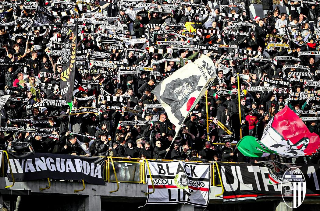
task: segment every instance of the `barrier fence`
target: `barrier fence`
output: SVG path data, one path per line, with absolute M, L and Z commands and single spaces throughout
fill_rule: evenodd
M 137 160 L 134 161 L 120 160 L 113 161 L 113 165 L 109 156 L 106 162 L 106 176 L 105 181 L 110 182 L 116 182 L 116 176 L 119 183 L 120 182 L 139 183 L 143 183 L 145 182 L 144 175 L 144 162 L 141 162 Z M 113 166 L 114 166 L 115 171 L 113 171 Z
M 150 178 L 153 182 L 150 170 L 148 163 L 149 161 L 153 161 L 170 162 L 178 160 L 150 159 L 136 159 L 138 158 L 130 159 L 117 157 L 117 158 L 108 157 L 106 161 L 106 175 L 105 182 L 116 182 L 118 185 L 118 189 L 110 192 L 116 192 L 119 188 L 119 183 L 130 183 L 143 184 L 147 184 L 146 177 L 147 179 L 147 174 Z M 221 175 L 217 162 L 210 162 L 210 186 L 222 187 L 222 193 L 215 195 L 215 197 L 222 196 L 224 192 Z M 154 192 L 154 186 L 152 182 L 153 192 L 146 193 L 146 195 L 150 194 Z M 196 161 L 196 163 L 200 161 Z
M 119 188 L 119 183 L 127 183 L 148 184 L 146 179 L 148 175 L 151 179 L 153 190 L 152 192 L 147 192 L 146 195 L 150 194 L 154 192 L 154 186 L 152 177 L 149 166 L 149 161 L 171 162 L 178 160 L 150 159 L 132 159 L 116 157 L 117 158 L 108 157 L 106 161 L 106 173 L 107 177 L 105 179 L 106 182 L 116 182 L 118 185 L 118 189 L 114 191 L 117 191 Z M 209 162 L 210 166 L 210 173 L 209 171 L 210 179 L 210 186 L 222 187 L 221 193 L 215 195 L 215 197 L 219 197 L 223 195 L 224 191 L 222 180 L 221 173 L 219 169 L 218 162 Z M 195 161 L 194 163 L 199 163 L 199 161 Z

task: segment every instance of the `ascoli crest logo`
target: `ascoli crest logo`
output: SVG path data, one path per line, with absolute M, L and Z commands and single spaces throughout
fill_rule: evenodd
M 177 174 L 176 175 L 174 179 L 174 184 L 180 189 L 188 190 L 188 179 L 186 174 L 181 172 L 180 172 Z
M 291 168 L 287 169 L 283 176 L 283 182 L 281 183 L 281 187 L 282 197 L 286 205 L 291 208 L 298 208 L 303 202 L 305 198 L 306 192 L 306 181 L 304 176 L 300 169 L 297 167 L 289 167 Z

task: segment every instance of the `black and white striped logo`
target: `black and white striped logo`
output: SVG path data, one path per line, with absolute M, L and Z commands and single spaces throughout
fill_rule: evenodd
M 289 167 L 291 168 L 287 169 L 283 176 L 283 182 L 281 185 L 282 197 L 286 205 L 291 208 L 298 208 L 303 202 L 305 198 L 306 194 L 306 181 L 304 176 L 300 169 L 296 167 Z

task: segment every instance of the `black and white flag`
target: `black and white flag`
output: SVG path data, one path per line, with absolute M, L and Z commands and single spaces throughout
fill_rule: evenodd
M 197 59 L 194 63 L 190 62 L 175 72 L 169 77 L 163 80 L 153 91 L 159 101 L 166 112 L 170 121 L 175 125 L 178 131 L 183 123 L 185 119 L 188 114 L 198 102 L 201 96 L 205 93 L 206 89 L 206 84 L 213 79 L 216 70 L 214 64 L 210 58 L 204 55 L 199 59 Z

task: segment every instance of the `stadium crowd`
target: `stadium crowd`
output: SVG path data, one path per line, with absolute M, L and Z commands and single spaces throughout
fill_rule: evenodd
M 286 105 L 293 109 L 306 123 L 310 131 L 319 134 L 318 116 L 320 88 L 319 84 L 320 9 L 317 1 L 284 1 L 283 11 L 269 0 L 262 0 L 264 16 L 250 17 L 250 1 L 231 4 L 227 1 L 206 1 L 202 0 L 186 1 L 175 0 L 143 1 L 84 2 L 75 4 L 70 1 L 46 1 L 0 0 L 1 23 L 0 28 L 0 88 L 3 101 L 1 105 L 1 125 L 0 140 L 1 148 L 20 155 L 29 152 L 52 153 L 62 153 L 76 155 L 140 158 L 222 161 L 250 161 L 231 145 L 240 139 L 240 128 L 243 136 L 252 135 L 260 139 L 269 120 Z M 189 62 L 199 58 L 203 53 L 211 57 L 217 69 L 216 78 L 208 89 L 208 109 L 204 95 L 190 114 L 172 145 L 175 129 L 152 92 L 156 85 Z M 68 36 L 63 27 L 76 24 L 77 48 L 75 68 L 77 83 L 73 92 L 73 105 L 71 111 L 60 89 L 61 73 L 70 64 L 65 53 L 68 47 L 65 43 Z M 234 133 L 229 136 L 226 131 L 217 125 L 217 120 Z M 302 162 L 319 162 L 316 155 Z M 241 94 L 238 100 L 238 74 Z M 207 131 L 207 113 L 209 120 L 209 131 Z

